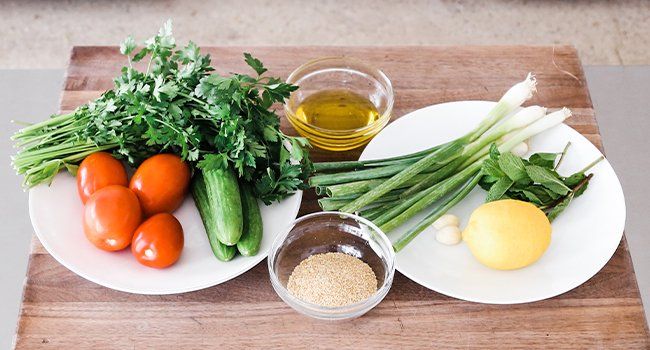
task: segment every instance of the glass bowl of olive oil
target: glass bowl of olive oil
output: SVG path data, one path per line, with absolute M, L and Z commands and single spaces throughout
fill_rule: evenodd
M 382 129 L 389 121 L 394 103 L 394 96 L 391 82 L 382 71 L 353 58 L 345 57 L 327 57 L 305 63 L 290 74 L 286 82 L 300 86 L 299 89 L 293 92 L 285 105 L 285 114 L 298 133 L 309 140 L 313 146 L 332 151 L 343 151 L 353 149 L 364 145 Z

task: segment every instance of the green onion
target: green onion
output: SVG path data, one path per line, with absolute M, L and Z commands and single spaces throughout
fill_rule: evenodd
M 479 173 L 474 176 L 471 181 L 459 188 L 453 193 L 439 206 L 435 208 L 421 221 L 417 225 L 410 229 L 396 241 L 393 245 L 395 251 L 398 252 L 414 239 L 420 233 L 430 226 L 435 221 L 443 215 L 450 209 L 466 197 L 474 188 L 478 183 L 482 175 Z
M 413 203 L 406 210 L 400 210 L 399 214 L 385 223 L 379 224 L 381 229 L 385 232 L 389 232 L 402 224 L 417 214 L 422 210 L 443 197 L 452 190 L 464 183 L 471 177 L 480 171 L 482 161 L 478 161 L 469 167 L 437 185 L 432 187 L 428 190 L 417 195 L 418 200 Z
M 318 195 L 326 195 L 330 197 L 338 197 L 353 194 L 359 194 L 364 193 L 379 185 L 389 178 L 384 177 L 384 178 L 357 181 L 329 186 L 319 186 L 315 188 Z M 396 188 L 403 188 L 412 186 L 418 183 L 428 177 L 428 174 L 418 174 L 398 187 Z
M 314 187 L 319 186 L 324 186 L 350 182 L 361 180 L 366 180 L 379 178 L 395 175 L 409 166 L 404 165 L 390 165 L 392 166 L 381 167 L 351 172 L 330 174 L 317 175 L 310 177 L 308 181 L 310 186 Z
M 318 202 L 320 206 L 323 210 L 328 211 L 338 210 L 345 205 L 351 202 L 355 199 L 359 197 L 359 195 L 347 195 L 349 196 L 335 197 L 327 197 L 319 199 Z M 397 191 L 392 191 L 378 199 L 373 202 L 373 205 L 389 203 L 399 198 L 401 192 Z
M 411 178 L 429 168 L 437 164 L 443 165 L 452 160 L 454 157 L 459 155 L 459 151 L 464 147 L 464 142 L 459 142 L 450 144 L 428 155 L 405 169 L 350 203 L 340 209 L 341 211 L 351 213 L 356 211 L 369 204 L 386 193 L 396 188 Z

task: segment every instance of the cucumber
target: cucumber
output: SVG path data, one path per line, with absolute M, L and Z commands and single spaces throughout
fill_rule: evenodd
M 211 169 L 202 171 L 206 186 L 207 196 L 211 214 L 215 223 L 215 228 L 214 232 L 218 240 L 222 243 L 229 246 L 234 246 L 239 240 L 243 231 L 243 218 L 242 207 L 239 188 L 237 179 L 234 173 L 231 169 Z
M 240 188 L 243 217 L 243 232 L 241 237 L 237 244 L 237 249 L 239 253 L 245 256 L 255 256 L 259 250 L 261 244 L 263 233 L 263 226 L 262 219 L 257 199 L 254 197 L 252 192 L 248 185 L 241 183 Z
M 192 194 L 203 223 L 214 255 L 221 261 L 229 261 L 234 257 L 237 251 L 236 246 L 227 246 L 219 241 L 216 234 L 217 226 L 209 203 L 206 186 L 203 175 L 198 171 L 192 182 Z

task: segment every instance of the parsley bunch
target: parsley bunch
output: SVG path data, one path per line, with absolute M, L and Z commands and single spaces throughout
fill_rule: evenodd
M 110 150 L 116 156 L 135 166 L 152 155 L 163 152 L 176 153 L 195 167 L 232 167 L 241 179 L 253 184 L 257 196 L 267 204 L 281 199 L 304 187 L 304 181 L 311 171 L 306 139 L 287 136 L 280 131 L 279 117 L 271 108 L 274 103 L 282 103 L 297 86 L 284 83 L 279 78 L 263 76 L 267 70 L 260 61 L 249 54 L 244 54 L 245 62 L 255 71 L 255 75 L 236 74 L 225 76 L 214 73 L 209 55 L 203 55 L 193 42 L 178 50 L 172 32 L 172 25 L 169 20 L 163 25 L 158 34 L 147 40 L 138 51 L 134 38 L 128 37 L 120 46 L 120 52 L 127 57 L 128 64 L 114 80 L 114 88 L 102 94 L 98 99 L 80 107 L 70 114 L 55 116 L 43 122 L 26 127 L 15 134 L 12 138 L 21 149 L 12 161 L 18 173 L 25 175 L 25 186 L 30 187 L 43 182 L 49 182 L 63 167 L 74 173 L 77 164 L 87 155 L 100 150 Z M 133 63 L 149 58 L 144 72 L 135 68 Z

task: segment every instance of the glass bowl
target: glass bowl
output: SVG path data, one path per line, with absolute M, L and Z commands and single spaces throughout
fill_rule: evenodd
M 294 91 L 284 105 L 285 115 L 300 135 L 309 139 L 313 146 L 332 151 L 343 151 L 353 149 L 364 145 L 382 129 L 386 126 L 391 116 L 394 100 L 393 86 L 387 76 L 380 70 L 355 59 L 347 57 L 327 57 L 310 61 L 297 68 L 288 77 L 287 82 L 299 86 L 298 90 Z M 327 90 L 348 90 L 368 99 L 375 107 L 380 116 L 368 125 L 354 129 L 326 129 L 310 124 L 305 120 L 296 116 L 296 110 L 305 99 L 316 92 Z
M 268 265 L 272 286 L 281 299 L 298 312 L 314 318 L 328 320 L 341 320 L 359 317 L 377 305 L 387 294 L 392 284 L 395 270 L 395 253 L 389 240 L 383 232 L 371 222 L 356 215 L 337 212 L 318 212 L 298 218 L 291 224 L 286 233 L 280 235 L 275 239 L 268 258 Z M 341 252 L 357 257 L 369 265 L 377 276 L 378 290 L 366 300 L 344 306 L 334 307 L 322 306 L 301 300 L 293 296 L 286 288 L 289 277 L 298 264 L 311 255 L 330 252 Z

